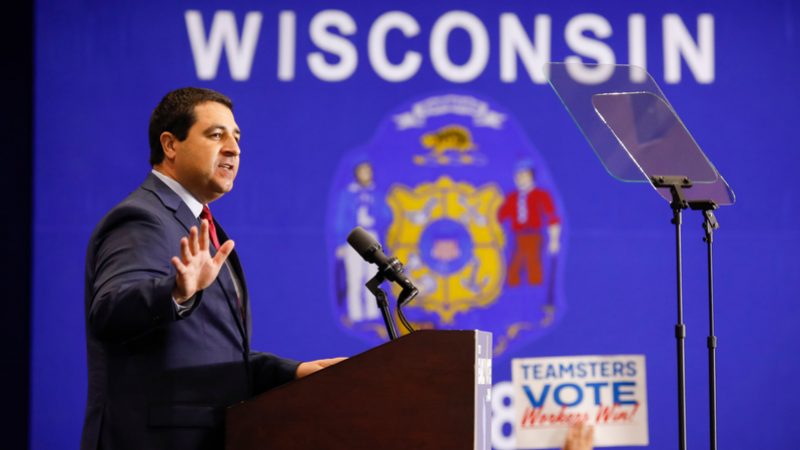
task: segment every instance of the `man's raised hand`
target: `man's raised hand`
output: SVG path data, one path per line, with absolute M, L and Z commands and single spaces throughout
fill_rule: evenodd
M 218 250 L 215 256 L 211 257 L 209 248 L 210 244 L 208 221 L 204 219 L 201 223 L 200 232 L 195 226 L 191 227 L 189 236 L 181 238 L 181 256 L 172 258 L 171 262 L 177 271 L 176 284 L 172 291 L 172 295 L 176 302 L 180 304 L 184 303 L 199 291 L 209 286 L 216 278 L 223 264 L 234 248 L 234 242 L 230 240 L 226 241 Z

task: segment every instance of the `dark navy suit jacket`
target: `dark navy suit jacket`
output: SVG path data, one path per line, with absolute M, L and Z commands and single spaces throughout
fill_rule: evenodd
M 250 309 L 244 275 L 235 251 L 227 260 L 241 283 L 244 314 L 240 313 L 234 283 L 229 270 L 223 266 L 215 282 L 197 295 L 190 311 L 179 316 L 170 294 L 175 284 L 175 271 L 170 262 L 172 257 L 180 254 L 180 239 L 199 223 L 177 194 L 151 174 L 139 188 L 114 208 L 100 221 L 90 240 L 87 253 L 85 297 L 88 370 L 88 397 L 81 449 L 222 449 L 224 440 L 224 408 L 294 378 L 298 362 L 250 350 Z M 219 224 L 215 222 L 220 242 L 228 240 Z

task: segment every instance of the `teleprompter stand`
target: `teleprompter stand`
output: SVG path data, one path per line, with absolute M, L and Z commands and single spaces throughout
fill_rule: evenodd
M 689 208 L 702 212 L 703 218 L 704 241 L 707 245 L 709 334 L 707 338 L 709 373 L 709 383 L 710 449 L 716 450 L 717 446 L 716 415 L 716 354 L 717 340 L 714 330 L 713 273 L 713 263 L 712 252 L 713 232 L 719 225 L 713 213 L 717 206 L 713 201 L 687 201 L 682 190 L 693 186 L 691 182 L 687 177 L 673 176 L 661 176 L 657 175 L 650 177 L 652 185 L 657 188 L 668 188 L 672 197 L 670 203 L 673 213 L 672 223 L 675 227 L 676 233 L 676 257 L 678 321 L 675 327 L 675 335 L 677 347 L 678 371 L 679 433 L 681 437 L 681 448 L 686 448 L 685 373 L 685 356 L 684 345 L 686 334 L 686 329 L 683 318 L 682 271 L 681 228 L 683 210 Z
M 709 370 L 709 397 L 710 449 L 717 450 L 716 399 L 716 355 L 717 339 L 714 332 L 712 249 L 713 232 L 719 225 L 712 212 L 720 206 L 733 205 L 735 198 L 732 190 L 697 145 L 674 111 L 653 79 L 644 69 L 626 65 L 584 65 L 577 68 L 570 64 L 553 63 L 548 65 L 550 83 L 610 174 L 621 181 L 649 182 L 670 205 L 676 240 L 677 323 L 674 330 L 677 350 L 678 398 L 678 433 L 679 449 L 686 450 L 685 358 L 684 345 L 687 333 L 683 318 L 683 299 L 681 230 L 683 210 L 689 208 L 703 212 L 704 241 L 707 245 L 709 321 L 709 335 L 707 339 Z M 607 77 L 603 83 L 581 84 L 573 79 L 572 75 L 587 67 Z

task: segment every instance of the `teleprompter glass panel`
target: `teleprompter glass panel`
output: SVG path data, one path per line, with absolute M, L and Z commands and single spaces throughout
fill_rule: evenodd
M 649 182 L 653 176 L 678 176 L 688 178 L 694 186 L 683 190 L 688 201 L 712 201 L 719 205 L 728 205 L 736 201 L 733 192 L 699 147 L 679 118 L 652 77 L 643 68 L 627 65 L 609 65 L 574 63 L 552 63 L 547 66 L 549 82 L 607 170 L 614 177 L 625 182 Z M 662 197 L 670 202 L 671 194 L 668 188 L 656 188 Z

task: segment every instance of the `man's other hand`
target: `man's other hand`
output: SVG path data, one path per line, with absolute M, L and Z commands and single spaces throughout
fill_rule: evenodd
M 336 358 L 322 359 L 313 361 L 305 362 L 301 363 L 297 368 L 296 373 L 296 379 L 302 378 L 311 374 L 318 371 L 347 359 L 348 358 L 342 357 L 338 357 Z

